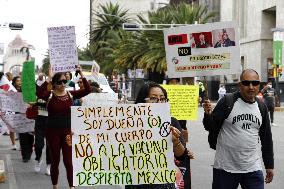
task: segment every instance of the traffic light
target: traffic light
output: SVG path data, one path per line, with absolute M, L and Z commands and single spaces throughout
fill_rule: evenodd
M 123 23 L 123 30 L 139 30 L 140 27 L 138 27 L 140 26 L 134 23 Z
M 23 28 L 23 24 L 21 23 L 9 23 L 9 28 L 12 30 L 22 30 Z

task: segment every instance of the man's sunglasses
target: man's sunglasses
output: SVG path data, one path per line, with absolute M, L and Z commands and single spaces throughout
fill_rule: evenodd
M 67 82 L 67 80 L 58 80 L 56 83 L 57 85 L 66 84 Z
M 258 86 L 260 83 L 260 81 L 256 80 L 248 81 L 250 80 L 244 80 L 240 82 L 242 83 L 241 84 L 245 86 L 250 86 L 248 85 L 252 84 L 252 86 Z

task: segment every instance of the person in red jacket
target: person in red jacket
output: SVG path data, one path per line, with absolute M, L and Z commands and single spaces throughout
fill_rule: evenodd
M 81 77 L 84 85 L 84 89 L 73 91 L 67 92 L 66 87 L 67 80 L 65 74 L 66 73 L 56 73 L 52 78 L 51 83 L 48 78 L 45 83 L 41 85 L 37 92 L 37 96 L 43 100 L 47 101 L 47 107 L 48 115 L 46 133 L 46 138 L 50 148 L 51 156 L 51 178 L 53 186 L 53 189 L 58 189 L 58 180 L 59 170 L 58 168 L 60 160 L 60 152 L 62 148 L 63 160 L 67 174 L 67 178 L 69 185 L 70 189 L 73 188 L 73 176 L 72 153 L 71 114 L 71 108 L 74 99 L 79 99 L 85 96 L 90 93 L 91 89 L 89 83 L 83 75 L 79 65 L 77 69 Z M 50 69 L 49 78 L 52 74 Z

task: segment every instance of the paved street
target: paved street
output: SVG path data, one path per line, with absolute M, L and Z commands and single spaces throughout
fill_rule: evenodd
M 0 184 L 0 189 L 51 189 L 51 182 L 49 176 L 44 175 L 45 168 L 45 164 L 43 164 L 41 173 L 37 174 L 34 171 L 34 162 L 24 163 L 21 160 L 20 151 L 14 151 L 10 150 L 10 142 L 8 136 L 0 136 L 0 159 L 5 160 L 5 166 L 8 179 L 5 183 Z M 212 166 L 214 155 L 214 151 L 209 148 L 207 141 L 207 134 L 204 130 L 201 122 L 202 114 L 202 110 L 199 108 L 199 121 L 189 122 L 190 138 L 190 142 L 195 155 L 196 159 L 192 161 L 192 177 L 193 189 L 211 189 L 212 171 Z M 284 112 L 275 112 L 275 121 L 278 126 L 272 128 L 274 141 L 275 157 L 275 175 L 273 183 L 266 185 L 266 189 L 283 189 L 284 183 L 284 142 L 284 137 L 282 137 L 284 130 Z M 66 189 L 68 185 L 65 174 L 65 170 L 61 159 L 59 184 L 59 189 Z M 87 189 L 92 187 L 76 187 Z

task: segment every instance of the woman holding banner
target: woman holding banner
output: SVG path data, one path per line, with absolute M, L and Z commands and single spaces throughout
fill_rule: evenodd
M 135 103 L 164 103 L 168 102 L 166 90 L 158 84 L 153 82 L 149 82 L 149 83 L 144 85 L 140 90 L 136 99 Z M 173 146 L 173 150 L 175 158 L 182 161 L 188 157 L 188 152 L 185 146 L 185 144 L 184 140 L 181 135 L 181 128 L 178 121 L 174 118 L 172 116 L 171 121 L 171 129 Z M 175 185 L 171 183 L 170 184 L 166 184 L 136 185 L 129 185 L 125 186 L 125 189 L 174 189 Z M 190 186 L 189 187 L 185 189 L 190 189 Z
M 81 77 L 84 85 L 84 89 L 79 90 L 70 92 L 66 90 L 67 79 L 65 73 L 55 73 L 50 82 L 51 75 L 52 77 L 51 69 L 49 69 L 49 77 L 44 84 L 42 84 L 37 92 L 38 97 L 47 101 L 47 107 L 48 115 L 46 133 L 46 138 L 50 148 L 51 156 L 51 178 L 53 186 L 53 189 L 58 189 L 58 180 L 59 170 L 58 168 L 60 160 L 60 152 L 62 148 L 63 159 L 67 174 L 67 178 L 70 188 L 74 188 L 73 185 L 73 176 L 72 153 L 71 114 L 71 108 L 74 99 L 79 99 L 85 96 L 90 93 L 91 89 L 89 83 L 83 75 L 80 67 L 78 66 L 77 70 Z
M 19 133 L 19 138 L 21 150 L 22 158 L 23 162 L 25 162 L 25 163 L 29 161 L 31 157 L 33 149 L 34 140 L 34 136 L 32 132 L 26 132 L 22 133 Z M 12 81 L 12 85 L 14 86 L 17 91 L 18 92 L 22 92 L 21 87 L 21 78 L 19 76 L 15 76 Z M 16 114 L 19 112 L 15 112 Z

